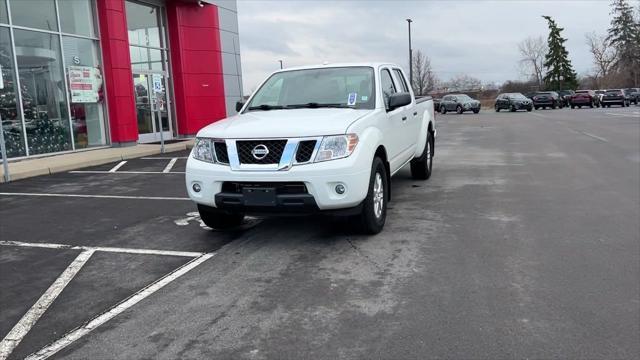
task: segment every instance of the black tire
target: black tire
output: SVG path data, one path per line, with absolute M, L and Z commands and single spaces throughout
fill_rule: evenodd
M 546 110 L 546 106 L 542 106 L 542 109 L 545 110 Z
M 574 109 L 575 109 L 575 105 L 571 105 L 571 108 Z
M 537 110 L 540 108 L 537 106 L 535 106 L 534 109 Z
M 457 114 L 461 114 L 463 113 L 463 109 L 462 106 L 458 105 L 456 108 L 456 112 Z
M 495 111 L 498 112 L 500 111 L 500 108 L 498 104 L 496 104 L 495 107 Z
M 446 107 L 441 105 L 440 110 L 441 110 L 441 114 L 444 115 L 448 112 L 447 111 Z
M 580 105 L 578 105 L 578 107 L 580 110 L 582 106 Z
M 514 105 L 511 105 L 510 108 L 510 112 L 516 112 L 516 109 Z
M 241 225 L 244 219 L 244 214 L 238 213 L 229 213 L 215 209 L 215 208 L 199 204 L 197 206 L 201 218 L 204 223 L 209 227 L 216 229 L 223 230 L 233 228 Z
M 556 109 L 556 105 L 552 105 L 551 107 L 552 109 Z
M 473 111 L 474 114 L 477 114 L 481 111 L 478 109 L 474 110 Z
M 430 178 L 432 172 L 433 166 L 433 159 L 434 151 L 433 151 L 435 143 L 434 138 L 432 132 L 428 132 L 426 142 L 425 148 L 422 154 L 419 158 L 414 159 L 410 162 L 411 174 L 414 179 L 421 180 L 426 180 Z
M 363 233 L 372 235 L 379 233 L 383 229 L 386 219 L 386 215 L 388 196 L 388 182 L 387 173 L 383 162 L 379 157 L 375 157 L 372 164 L 369 188 L 367 195 L 363 202 L 361 214 L 358 217 L 358 225 Z M 377 188 L 381 185 L 381 189 Z M 378 181 L 382 182 L 379 185 Z M 380 189 L 382 192 L 380 195 Z
M 528 107 L 527 110 L 527 112 L 531 112 L 532 111 L 532 107 Z

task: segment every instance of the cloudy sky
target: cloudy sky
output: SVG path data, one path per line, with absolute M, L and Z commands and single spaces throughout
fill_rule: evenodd
M 407 18 L 413 18 L 412 33 L 413 48 L 421 50 L 431 58 L 433 67 L 441 81 L 458 74 L 468 74 L 484 81 L 502 82 L 506 80 L 522 78 L 518 65 L 517 43 L 529 36 L 547 36 L 547 25 L 540 15 L 551 15 L 565 30 L 563 34 L 568 40 L 566 44 L 575 69 L 580 75 L 588 72 L 593 65 L 583 36 L 588 32 L 605 33 L 610 23 L 610 0 L 518 0 L 484 1 L 477 0 L 423 1 L 324 1 L 238 0 L 238 10 L 242 63 L 244 79 L 244 93 L 250 93 L 270 72 L 279 68 L 278 59 L 284 59 L 285 67 L 327 62 L 368 61 L 387 61 L 397 63 L 406 68 L 408 63 Z

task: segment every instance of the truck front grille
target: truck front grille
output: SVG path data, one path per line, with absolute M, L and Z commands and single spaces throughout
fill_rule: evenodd
M 311 157 L 313 153 L 314 149 L 316 145 L 316 140 L 306 140 L 300 142 L 296 154 L 296 162 L 301 163 L 305 163 L 311 160 Z
M 240 163 L 241 164 L 278 164 L 280 160 L 287 142 L 285 138 L 284 140 L 244 140 L 236 141 L 236 146 Z M 268 154 L 263 158 L 256 158 L 251 151 L 260 145 L 264 145 L 268 150 Z
M 214 141 L 214 146 L 216 157 L 218 162 L 224 164 L 229 164 L 229 160 L 226 143 L 220 141 L 216 141 L 215 143 Z

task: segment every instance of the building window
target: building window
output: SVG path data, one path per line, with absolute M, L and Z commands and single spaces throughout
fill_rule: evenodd
M 94 26 L 93 1 L 91 0 L 74 0 L 72 1 L 65 0 L 61 1 L 58 1 L 58 5 L 60 17 L 61 29 L 64 33 L 81 35 L 91 37 L 95 36 Z
M 0 51 L 1 81 L 2 85 L 0 89 L 0 116 L 6 145 L 7 155 L 9 158 L 14 157 L 26 156 L 24 136 L 24 129 L 19 112 L 17 98 L 17 86 L 15 80 L 15 69 L 13 63 L 13 53 L 10 38 L 10 31 L 8 28 L 0 27 Z
M 73 134 L 76 149 L 102 145 L 106 144 L 106 131 L 104 126 L 103 103 L 104 99 L 102 74 L 100 64 L 97 44 L 94 40 L 69 36 L 63 36 L 62 40 L 65 63 L 67 67 L 66 71 L 70 90 L 70 111 Z
M 58 24 L 56 14 L 55 3 L 51 0 L 31 0 L 27 1 L 23 0 L 10 0 L 12 24 L 25 27 L 54 31 L 58 31 Z
M 0 112 L 9 158 L 73 150 L 88 147 L 105 145 L 107 141 L 107 132 L 104 119 L 103 81 L 95 20 L 95 0 L 0 0 L 0 60 L 2 80 L 5 88 L 0 89 Z
M 59 36 L 54 34 L 25 30 L 14 29 L 16 51 L 18 66 L 18 74 L 20 78 L 22 101 L 22 105 L 30 155 L 71 150 L 72 144 L 67 106 L 65 78 L 62 69 L 62 63 Z

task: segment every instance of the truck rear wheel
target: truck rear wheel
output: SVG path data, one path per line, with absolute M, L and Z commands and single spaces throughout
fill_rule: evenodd
M 241 225 L 244 219 L 244 214 L 238 213 L 228 213 L 209 206 L 198 204 L 197 206 L 201 219 L 207 226 L 212 228 L 221 230 L 228 229 Z
M 430 178 L 432 171 L 434 150 L 434 140 L 432 132 L 428 132 L 425 147 L 422 154 L 419 158 L 413 159 L 410 163 L 411 170 L 411 174 L 414 179 L 422 180 L 426 180 Z
M 372 235 L 380 232 L 383 228 L 386 220 L 387 202 L 389 197 L 387 193 L 388 187 L 388 182 L 387 173 L 383 162 L 379 157 L 375 157 L 372 164 L 372 168 L 367 195 L 363 202 L 362 211 L 358 218 L 358 225 L 363 233 Z

